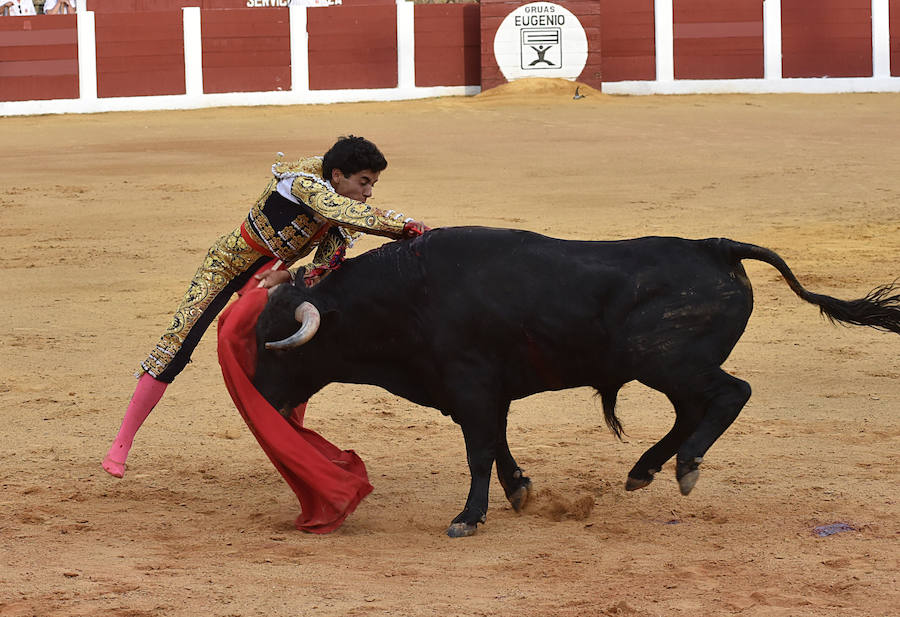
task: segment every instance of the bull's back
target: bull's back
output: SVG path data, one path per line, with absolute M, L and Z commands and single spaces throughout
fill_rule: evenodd
M 528 231 L 471 227 L 437 229 L 428 234 L 422 247 L 412 248 L 423 259 L 422 276 L 434 302 L 454 304 L 461 299 L 478 314 L 519 320 L 550 312 L 576 320 L 579 315 L 617 317 L 660 296 L 668 296 L 671 303 L 678 304 L 677 297 L 701 296 L 705 293 L 727 293 L 728 288 L 745 289 L 745 281 L 738 283 L 735 273 L 743 273 L 738 263 L 728 263 L 723 252 L 716 249 L 716 240 L 693 240 L 671 237 L 649 237 L 616 241 L 580 241 L 552 238 Z M 474 318 L 464 310 L 466 320 Z
M 502 367 L 510 388 L 535 391 L 596 384 L 598 373 L 618 377 L 647 362 L 678 361 L 681 354 L 702 353 L 710 356 L 710 362 L 722 363 L 744 329 L 752 307 L 752 294 L 740 264 L 729 262 L 714 240 L 691 240 L 667 237 L 651 237 L 618 241 L 577 241 L 556 239 L 525 231 L 475 228 L 436 229 L 407 248 L 418 252 L 425 288 L 426 321 L 434 327 L 431 340 L 436 352 L 477 350 L 488 355 L 485 364 Z

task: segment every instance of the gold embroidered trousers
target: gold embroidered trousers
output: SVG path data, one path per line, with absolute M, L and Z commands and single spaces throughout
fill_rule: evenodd
M 162 381 L 170 384 L 190 360 L 190 356 L 208 327 L 225 306 L 233 294 L 244 286 L 251 276 L 272 259 L 251 248 L 241 235 L 240 228 L 218 239 L 209 250 L 203 262 L 192 279 L 189 287 L 174 315 L 172 322 L 146 360 L 142 361 L 139 375 L 145 372 Z

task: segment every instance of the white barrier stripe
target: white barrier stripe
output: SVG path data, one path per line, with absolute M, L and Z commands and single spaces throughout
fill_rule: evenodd
M 76 17 L 77 35 L 79 98 L 83 100 L 93 101 L 97 99 L 96 37 L 95 32 L 95 16 L 93 12 L 79 10 Z M 82 6 L 85 2 L 77 2 L 78 7 Z
M 203 94 L 202 44 L 201 12 L 199 7 L 183 7 L 184 56 L 185 70 L 185 90 L 187 95 L 197 96 Z
M 673 14 L 673 0 L 654 0 L 655 28 L 656 72 L 656 81 L 669 82 L 674 80 L 674 37 Z
M 891 73 L 890 42 L 889 0 L 872 0 L 872 39 L 873 77 L 890 77 Z
M 764 77 L 769 80 L 778 80 L 782 78 L 782 35 L 781 0 L 765 0 L 763 7 L 763 18 L 764 60 Z
M 414 3 L 403 0 L 396 0 L 397 35 L 398 81 L 398 88 L 415 88 L 415 48 Z
M 291 91 L 296 92 L 309 92 L 309 72 L 308 53 L 307 8 L 303 6 L 292 6 L 289 8 L 290 40 L 291 75 Z

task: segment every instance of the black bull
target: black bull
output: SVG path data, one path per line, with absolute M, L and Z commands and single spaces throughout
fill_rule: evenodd
M 900 293 L 896 284 L 879 287 L 860 300 L 844 301 L 804 290 L 781 257 L 768 249 L 724 239 L 691 240 L 661 236 L 610 242 L 566 241 L 517 230 L 466 227 L 437 229 L 413 240 L 389 243 L 352 260 L 314 288 L 277 287 L 256 325 L 259 347 L 255 385 L 277 410 L 289 410 L 332 382 L 373 384 L 420 405 L 436 408 L 462 426 L 472 481 L 465 506 L 447 530 L 451 536 L 471 535 L 486 516 L 491 468 L 496 460 L 498 479 L 515 510 L 522 508 L 531 486 L 508 449 L 506 433 L 510 401 L 544 391 L 592 385 L 601 396 L 606 423 L 619 436 L 622 428 L 615 413 L 617 391 L 634 379 L 667 395 L 677 414 L 671 431 L 642 455 L 627 476 L 628 491 L 647 486 L 666 461 L 676 455 L 676 475 L 683 495 L 694 487 L 703 455 L 736 418 L 751 394 L 750 386 L 720 368 L 744 331 L 752 310 L 752 289 L 740 260 L 761 260 L 776 268 L 799 297 L 817 306 L 829 320 L 900 333 Z

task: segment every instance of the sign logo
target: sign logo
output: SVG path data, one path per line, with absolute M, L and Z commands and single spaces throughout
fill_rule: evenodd
M 586 65 L 588 50 L 586 33 L 575 15 L 562 6 L 548 2 L 537 2 L 520 6 L 505 17 L 494 38 L 494 54 L 503 76 L 509 81 L 524 77 L 554 77 L 576 80 Z
M 534 70 L 544 68 L 553 68 L 557 69 L 562 67 L 561 32 L 560 28 L 544 29 L 530 29 L 524 28 L 520 30 L 522 43 L 521 48 L 521 69 L 526 70 Z M 536 58 L 530 62 L 527 61 L 536 54 Z M 546 58 L 550 52 L 550 59 Z

